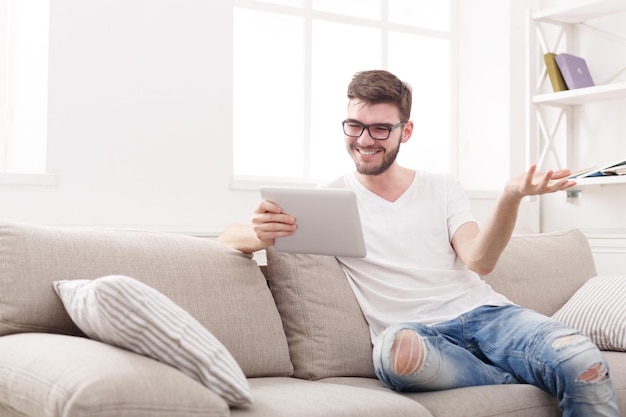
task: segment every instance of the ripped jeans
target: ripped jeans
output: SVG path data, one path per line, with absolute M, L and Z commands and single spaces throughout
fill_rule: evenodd
M 397 391 L 412 392 L 439 390 L 478 385 L 526 383 L 536 386 L 556 396 L 565 417 L 619 416 L 615 390 L 608 371 L 608 366 L 600 351 L 587 337 L 572 329 L 539 313 L 512 305 L 496 306 L 482 306 L 455 319 L 429 326 L 418 323 L 403 323 L 386 329 L 376 342 L 373 355 L 375 370 L 379 379 L 389 387 Z M 404 354 L 409 350 L 410 355 L 398 356 L 400 345 L 404 346 Z

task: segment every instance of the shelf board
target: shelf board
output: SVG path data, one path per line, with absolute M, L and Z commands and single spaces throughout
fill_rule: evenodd
M 533 103 L 538 104 L 558 106 L 567 105 L 578 105 L 598 101 L 603 101 L 615 99 L 626 98 L 626 82 L 614 83 L 584 88 L 537 95 L 532 98 Z
M 533 20 L 544 21 L 549 21 L 568 24 L 578 23 L 598 18 L 617 13 L 626 12 L 626 2 L 623 0 L 600 0 L 591 3 L 568 6 L 557 7 L 536 11 L 532 16 Z
M 619 176 L 611 176 L 597 177 L 581 178 L 575 179 L 577 185 L 573 187 L 575 189 L 582 186 L 599 186 L 621 184 L 626 184 L 626 175 L 621 175 Z

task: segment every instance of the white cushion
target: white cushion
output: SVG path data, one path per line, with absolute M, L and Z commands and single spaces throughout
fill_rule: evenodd
M 251 404 L 253 401 L 247 380 L 238 364 L 221 342 L 188 313 L 160 292 L 130 277 L 117 275 L 90 280 L 72 280 L 54 281 L 53 286 L 74 323 L 90 338 L 124 348 L 173 366 L 219 395 L 230 405 Z
M 626 305 L 624 301 L 626 297 L 626 275 L 600 275 L 589 279 L 566 303 L 563 307 L 554 314 L 553 318 L 583 332 L 602 350 L 626 351 Z

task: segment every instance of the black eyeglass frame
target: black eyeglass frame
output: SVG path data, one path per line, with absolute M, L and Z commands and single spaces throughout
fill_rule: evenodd
M 378 123 L 367 125 L 365 125 L 357 121 L 347 119 L 342 122 L 342 126 L 344 134 L 349 137 L 356 138 L 360 137 L 366 129 L 371 138 L 375 140 L 387 140 L 390 136 L 391 132 L 396 128 L 401 126 L 407 123 L 406 121 L 400 122 L 394 125 L 390 125 Z M 354 124 L 361 126 L 361 132 L 357 135 L 353 135 L 346 133 L 345 127 L 346 123 Z M 387 137 L 383 138 L 374 137 L 370 131 L 370 127 L 374 127 L 383 128 L 387 129 Z

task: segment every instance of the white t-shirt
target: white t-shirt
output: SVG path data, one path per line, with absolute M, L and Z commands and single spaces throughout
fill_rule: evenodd
M 326 186 L 351 189 L 356 193 L 367 251 L 366 258 L 338 257 L 352 289 L 369 324 L 373 343 L 384 329 L 391 325 L 406 322 L 417 322 L 432 324 L 451 319 L 482 305 L 503 305 L 512 303 L 505 297 L 497 293 L 475 273 L 469 270 L 458 257 L 451 244 L 452 236 L 461 225 L 474 220 L 470 210 L 470 202 L 458 181 L 449 175 L 417 171 L 412 183 L 403 195 L 394 202 L 390 202 L 376 195 L 361 184 L 353 173 L 341 177 Z

